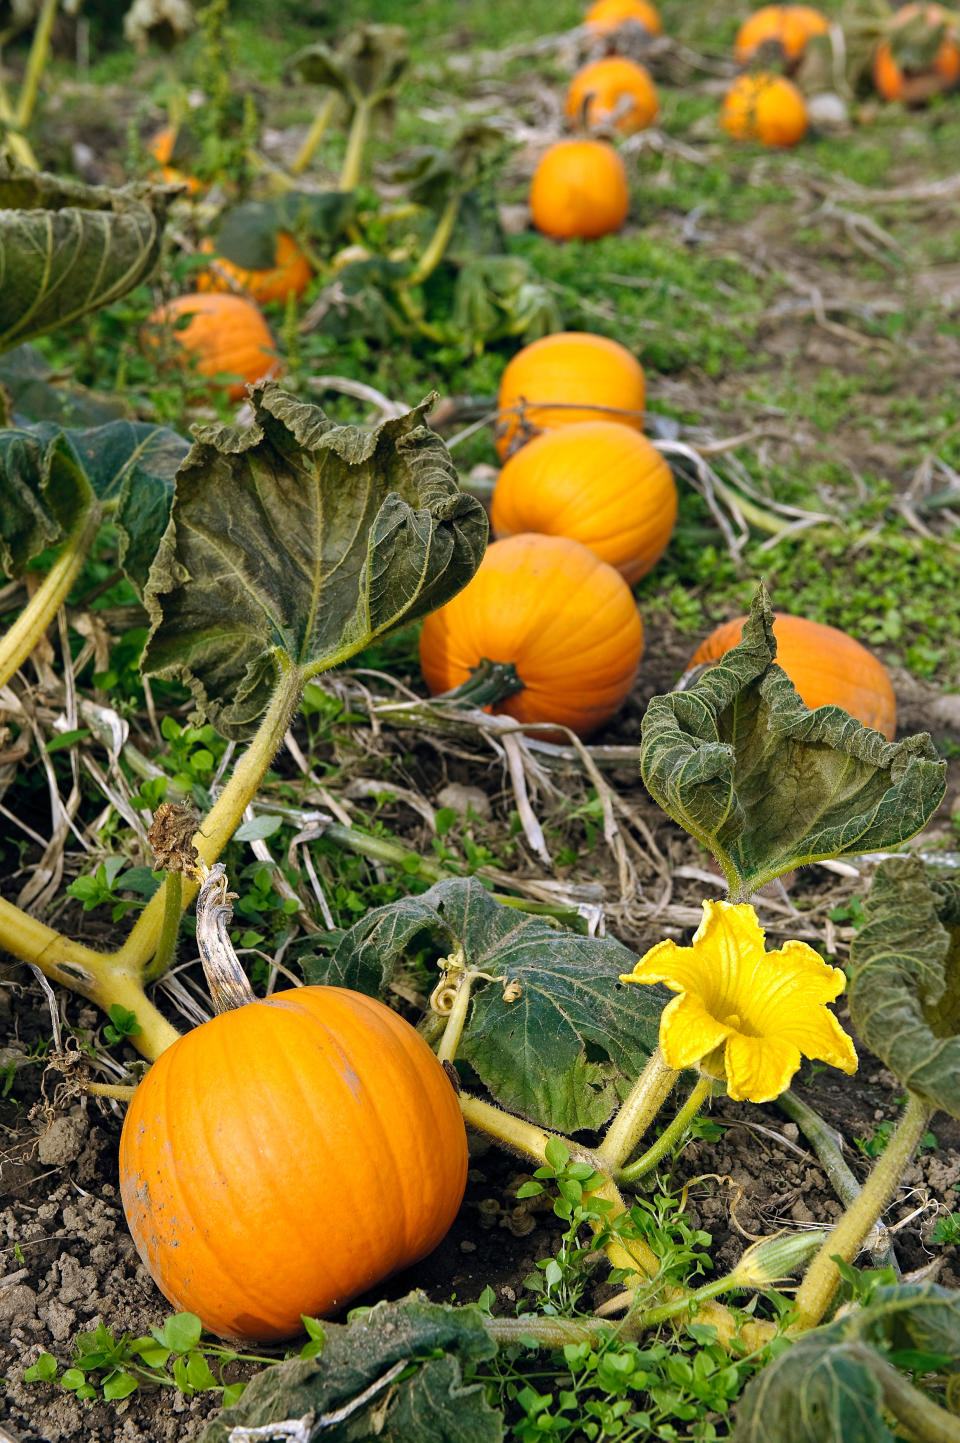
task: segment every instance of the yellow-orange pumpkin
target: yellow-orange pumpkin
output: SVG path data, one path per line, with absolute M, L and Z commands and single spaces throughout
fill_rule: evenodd
M 721 120 L 722 127 L 735 139 L 754 139 L 767 146 L 789 147 L 798 143 L 806 132 L 808 120 L 806 104 L 800 90 L 786 77 L 766 72 L 742 74 L 733 81 L 724 99 Z
M 204 189 L 203 184 L 198 178 L 173 167 L 170 163 L 175 148 L 177 137 L 177 128 L 167 125 L 154 135 L 149 144 L 150 153 L 160 166 L 161 179 L 168 184 L 181 184 L 186 186 L 188 195 L 195 195 Z
M 934 94 L 950 89 L 960 81 L 960 31 L 940 6 L 935 4 L 907 4 L 894 16 L 891 36 L 878 46 L 874 59 L 874 82 L 879 93 L 887 100 L 902 100 L 909 104 L 921 104 Z
M 631 591 L 619 573 L 576 540 L 537 534 L 522 534 L 490 544 L 474 577 L 456 597 L 425 619 L 420 640 L 420 660 L 425 682 L 433 695 L 463 684 L 483 659 L 513 664 L 525 687 L 493 708 L 520 721 L 554 723 L 585 737 L 609 719 L 623 703 L 634 681 L 642 652 L 643 630 Z
M 439 1062 L 415 1029 L 377 1000 L 340 988 L 314 986 L 285 991 L 221 1014 L 180 1038 L 153 1063 L 130 1103 L 120 1142 L 121 1193 L 127 1221 L 141 1257 L 160 1290 L 178 1310 L 195 1312 L 211 1332 L 234 1339 L 272 1343 L 302 1332 L 301 1315 L 327 1316 L 388 1275 L 423 1258 L 445 1236 L 462 1200 L 467 1170 L 466 1135 L 457 1098 Z
M 841 630 L 789 614 L 775 613 L 774 632 L 777 643 L 777 662 L 790 678 L 805 705 L 812 709 L 827 705 L 840 706 L 863 724 L 893 740 L 896 732 L 896 701 L 889 675 L 880 661 L 861 644 Z M 740 641 L 744 617 L 739 617 L 718 627 L 700 646 L 691 660 L 690 667 L 718 660 Z
M 213 381 L 227 375 L 241 378 L 227 386 L 228 397 L 236 400 L 243 396 L 247 385 L 275 372 L 278 366 L 273 339 L 263 316 L 256 304 L 236 295 L 210 293 L 185 295 L 174 299 L 155 311 L 144 325 L 142 336 L 145 345 L 154 348 L 165 342 L 181 356 L 185 365 L 192 365 L 198 374 Z M 189 317 L 182 329 L 177 323 Z
M 299 297 L 309 284 L 313 273 L 311 264 L 294 237 L 287 232 L 281 231 L 277 233 L 274 266 L 263 269 L 246 269 L 221 256 L 216 258 L 218 270 L 232 277 L 257 303 L 285 302 L 289 296 Z M 214 269 L 198 278 L 198 291 L 229 291 L 228 281 Z M 201 253 L 215 255 L 215 244 L 209 236 L 200 243 Z
M 596 33 L 606 34 L 628 23 L 639 24 L 651 34 L 662 33 L 662 23 L 657 8 L 647 0 L 595 0 L 584 17 L 584 24 Z
M 574 538 L 617 569 L 631 586 L 653 567 L 669 543 L 677 515 L 677 492 L 673 477 L 662 455 L 642 433 L 612 421 L 584 421 L 547 432 L 529 442 L 506 462 L 497 480 L 491 507 L 491 526 L 499 538 L 527 531 Z
M 754 12 L 741 26 L 735 41 L 735 57 L 739 64 L 746 65 L 760 54 L 775 53 L 789 69 L 794 69 L 802 57 L 810 40 L 817 36 L 829 33 L 829 22 L 826 16 L 813 7 L 804 5 L 767 5 Z
M 570 139 L 556 142 L 542 155 L 532 178 L 529 200 L 532 220 L 539 231 L 555 239 L 594 239 L 619 230 L 627 217 L 629 206 L 629 190 L 625 167 L 619 154 L 608 142 L 597 139 Z
M 585 65 L 574 76 L 567 93 L 565 108 L 567 118 L 574 126 L 584 122 L 589 128 L 613 126 L 625 135 L 655 124 L 659 111 L 659 101 L 656 87 L 646 67 L 626 57 L 608 56 Z
M 630 351 L 612 339 L 586 332 L 560 332 L 528 344 L 511 359 L 502 375 L 498 395 L 499 420 L 497 446 L 502 459 L 530 439 L 531 435 L 585 420 L 612 419 L 642 431 L 645 399 L 645 379 L 642 367 Z

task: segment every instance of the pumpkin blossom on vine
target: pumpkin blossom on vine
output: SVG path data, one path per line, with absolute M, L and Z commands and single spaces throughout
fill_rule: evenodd
M 787 941 L 778 951 L 765 952 L 763 931 L 751 905 L 704 901 L 702 921 L 689 948 L 668 940 L 656 944 L 621 981 L 628 983 L 663 983 L 678 995 L 666 1005 L 660 1021 L 659 1043 L 665 1064 L 676 1071 L 701 1064 L 701 1070 L 726 1081 L 728 1094 L 735 1101 L 769 1102 L 786 1090 L 803 1057 L 824 1061 L 850 1074 L 857 1070 L 857 1057 L 852 1041 L 826 1006 L 842 992 L 846 981 L 843 971 L 828 965 L 812 948 L 798 940 Z

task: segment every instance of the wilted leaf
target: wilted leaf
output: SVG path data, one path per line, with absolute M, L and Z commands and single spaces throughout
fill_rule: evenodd
M 22 169 L 0 156 L 0 352 L 106 306 L 131 290 L 149 275 L 159 258 L 164 220 L 170 196 L 163 188 L 109 190 Z
M 852 978 L 848 991 L 851 1015 L 862 1038 L 911 1092 L 955 1117 L 960 1117 L 960 880 L 927 869 L 919 858 L 897 857 L 882 863 L 876 871 L 865 907 L 865 923 L 851 947 Z
M 503 1435 L 501 1415 L 487 1406 L 482 1385 L 462 1386 L 460 1362 L 488 1360 L 496 1350 L 477 1307 L 430 1304 L 422 1294 L 414 1293 L 397 1302 L 379 1304 L 344 1324 L 324 1324 L 325 1340 L 321 1356 L 307 1360 L 294 1359 L 264 1370 L 253 1378 L 238 1403 L 224 1410 L 203 1432 L 199 1443 L 228 1443 L 232 1428 L 255 1428 L 309 1415 L 328 1443 L 359 1443 L 374 1435 L 388 1443 L 498 1443 Z M 351 1410 L 349 1404 L 388 1373 L 392 1365 L 405 1360 L 419 1364 L 410 1375 L 375 1392 L 366 1404 Z M 339 1411 L 348 1415 L 339 1422 L 330 1417 Z
M 145 598 L 152 625 L 143 661 L 146 672 L 185 680 L 203 711 L 226 737 L 248 736 L 267 706 L 277 680 L 280 653 L 301 670 L 306 679 L 347 659 L 383 633 L 426 614 L 460 590 L 475 572 L 486 544 L 487 522 L 481 504 L 461 491 L 444 443 L 423 422 L 430 401 L 370 431 L 331 423 L 319 408 L 301 402 L 272 382 L 253 391 L 254 421 L 245 431 L 218 425 L 197 428 L 195 445 L 179 470 L 171 519 L 152 570 Z
M 447 149 L 433 146 L 414 149 L 393 169 L 391 178 L 406 183 L 409 197 L 415 204 L 438 210 L 453 196 L 460 196 L 491 175 L 504 155 L 508 141 L 503 128 L 486 121 L 471 121 L 464 125 Z
M 562 329 L 562 319 L 555 297 L 521 256 L 477 256 L 463 266 L 457 276 L 451 313 L 451 329 L 455 338 L 478 350 L 484 343 L 515 335 L 529 342 Z
M 75 382 L 68 376 L 58 375 L 34 346 L 25 344 L 0 355 L 0 424 L 7 425 L 46 421 L 73 427 L 100 425 L 132 414 L 131 409 L 121 397 L 94 392 Z
M 777 664 L 772 611 L 761 586 L 740 642 L 687 691 L 653 698 L 642 723 L 641 772 L 648 790 L 666 812 L 715 855 L 734 897 L 746 897 L 767 882 L 805 863 L 894 847 L 921 831 L 943 798 L 946 769 L 926 733 L 891 744 L 835 706 L 806 709 L 784 671 Z
M 768 1365 L 748 1385 L 738 1407 L 734 1443 L 848 1443 L 894 1443 L 901 1435 L 888 1426 L 887 1417 L 897 1418 L 898 1395 L 886 1386 L 894 1369 L 882 1354 L 888 1350 L 922 1353 L 943 1359 L 944 1370 L 955 1372 L 960 1364 L 960 1293 L 931 1284 L 890 1286 L 878 1289 L 869 1305 L 853 1312 L 831 1325 L 810 1331 Z
M 388 100 L 395 91 L 409 64 L 406 30 L 400 26 L 363 23 L 356 26 L 334 48 L 322 43 L 311 44 L 293 57 L 288 67 L 291 75 L 300 81 L 335 89 L 353 106 L 364 104 L 375 106 Z
M 470 1063 L 489 1091 L 506 1107 L 563 1132 L 602 1126 L 656 1047 L 661 1009 L 668 999 L 663 989 L 623 987 L 618 976 L 632 969 L 636 956 L 615 939 L 585 937 L 554 928 L 543 919 L 496 902 L 475 878 L 440 882 L 424 893 L 371 911 L 344 935 L 331 959 L 301 962 L 308 981 L 332 983 L 376 995 L 383 991 L 414 939 L 431 933 L 450 953 L 462 947 L 466 964 L 497 979 L 489 984 L 478 982 L 457 1056 Z M 507 983 L 515 983 L 513 1001 L 503 998 Z

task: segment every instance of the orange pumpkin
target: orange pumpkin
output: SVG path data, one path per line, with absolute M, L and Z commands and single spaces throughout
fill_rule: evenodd
M 556 239 L 593 239 L 619 230 L 625 221 L 629 208 L 629 190 L 625 167 L 619 154 L 608 142 L 596 139 L 570 139 L 554 143 L 540 159 L 532 178 L 529 202 L 534 226 L 544 234 Z
M 812 709 L 827 705 L 840 706 L 864 725 L 880 732 L 892 742 L 896 733 L 896 701 L 890 678 L 882 663 L 861 644 L 839 629 L 785 613 L 775 613 L 774 632 L 777 643 L 777 662 L 788 675 L 806 706 Z M 690 667 L 715 662 L 740 642 L 744 616 L 719 626 L 701 645 L 691 659 Z
M 802 93 L 788 78 L 767 72 L 741 74 L 733 81 L 725 96 L 721 118 L 722 127 L 734 138 L 757 140 L 766 146 L 787 147 L 797 144 L 805 134 L 808 120 L 806 106 Z
M 628 23 L 639 24 L 651 34 L 661 34 L 663 25 L 656 7 L 647 0 L 596 0 L 584 16 L 584 24 L 593 31 L 600 34 L 607 34 Z
M 491 543 L 474 577 L 456 597 L 425 619 L 420 638 L 421 669 L 431 694 L 443 693 L 463 683 L 483 659 L 514 664 L 524 688 L 493 707 L 523 722 L 550 722 L 586 737 L 616 713 L 633 685 L 642 652 L 643 629 L 630 589 L 619 573 L 580 543 L 568 538 L 527 533 Z
M 625 57 L 607 56 L 584 66 L 575 74 L 568 91 L 565 107 L 567 118 L 574 126 L 584 122 L 588 128 L 613 126 L 622 134 L 629 134 L 655 124 L 659 111 L 658 94 L 650 73 L 645 67 Z
M 623 345 L 606 337 L 582 332 L 560 332 L 530 343 L 514 356 L 503 372 L 498 395 L 499 422 L 497 448 L 502 459 L 530 439 L 531 432 L 546 431 L 585 420 L 609 419 L 642 431 L 645 399 L 645 377 L 640 363 Z
M 195 195 L 204 189 L 203 184 L 198 178 L 173 167 L 170 163 L 176 144 L 178 130 L 173 126 L 166 126 L 153 136 L 148 146 L 151 156 L 160 164 L 162 180 L 169 184 L 181 184 L 186 186 L 188 195 Z
M 735 58 L 739 64 L 746 65 L 760 54 L 775 53 L 789 69 L 794 69 L 802 58 L 809 41 L 816 36 L 829 33 L 829 22 L 826 16 L 813 7 L 804 5 L 767 5 L 754 12 L 741 26 L 735 41 Z
M 230 276 L 258 303 L 285 302 L 289 296 L 299 297 L 309 284 L 313 273 L 310 263 L 294 237 L 287 232 L 279 231 L 276 238 L 275 262 L 273 266 L 265 269 L 245 269 L 225 257 L 216 257 L 220 275 L 215 269 L 199 277 L 197 284 L 200 291 L 219 291 L 230 290 L 223 273 Z M 200 251 L 205 254 L 215 254 L 214 241 L 208 237 L 201 242 Z
M 535 438 L 508 460 L 499 474 L 491 504 L 491 525 L 499 538 L 527 531 L 574 538 L 619 571 L 631 586 L 653 567 L 666 548 L 674 528 L 677 511 L 677 487 L 663 456 L 643 434 L 613 421 L 596 420 L 568 425 Z
M 210 1331 L 233 1339 L 271 1343 L 302 1333 L 301 1315 L 326 1316 L 393 1272 L 418 1262 L 440 1242 L 454 1219 L 463 1196 L 467 1167 L 466 1132 L 454 1090 L 429 1046 L 408 1023 L 375 999 L 337 987 L 312 986 L 289 990 L 223 1013 L 180 1038 L 154 1062 L 130 1102 L 120 1141 L 120 1178 L 124 1212 L 138 1251 L 158 1287 L 178 1310 L 195 1312 Z
M 887 100 L 901 100 L 909 104 L 921 104 L 934 94 L 952 88 L 960 79 L 960 32 L 940 6 L 935 4 L 910 4 L 903 7 L 893 19 L 891 35 L 879 45 L 874 58 L 874 83 L 879 93 Z
M 182 358 L 184 365 L 192 365 L 198 374 L 212 381 L 228 375 L 242 378 L 226 387 L 229 399 L 237 400 L 243 396 L 247 385 L 275 372 L 278 366 L 272 336 L 260 310 L 253 302 L 234 295 L 209 293 L 184 295 L 169 302 L 154 312 L 145 324 L 141 338 L 146 346 L 156 348 L 161 342 L 161 331 Z M 185 318 L 190 318 L 182 330 L 177 324 Z

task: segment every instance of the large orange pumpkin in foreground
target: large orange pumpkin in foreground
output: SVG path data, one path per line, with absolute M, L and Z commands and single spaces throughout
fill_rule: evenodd
M 645 399 L 645 379 L 642 367 L 630 351 L 612 339 L 587 332 L 561 332 L 539 339 L 520 350 L 509 362 L 502 375 L 498 395 L 498 409 L 502 413 L 498 426 L 497 450 L 504 458 L 534 434 L 585 420 L 612 419 L 642 431 Z
M 735 58 L 739 64 L 744 65 L 769 50 L 779 55 L 788 68 L 794 68 L 801 59 L 810 40 L 817 36 L 829 33 L 829 22 L 826 16 L 813 7 L 804 5 L 768 5 L 757 10 L 742 24 L 735 40 Z
M 731 84 L 724 99 L 721 117 L 721 125 L 733 138 L 758 140 L 766 146 L 789 147 L 798 143 L 806 132 L 808 120 L 806 104 L 801 91 L 787 78 L 767 72 L 741 74 Z
M 597 139 L 570 139 L 556 142 L 542 156 L 532 177 L 529 201 L 533 223 L 542 233 L 555 239 L 594 239 L 619 230 L 627 217 L 629 206 L 629 190 L 625 168 L 619 153 L 608 142 Z
M 145 346 L 155 348 L 165 343 L 201 376 L 214 380 L 227 375 L 242 378 L 227 386 L 227 395 L 236 401 L 244 395 L 246 386 L 275 371 L 277 367 L 273 338 L 262 314 L 254 303 L 238 296 L 214 293 L 202 294 L 196 293 L 175 298 L 154 312 L 144 325 L 142 338 Z M 181 328 L 179 323 L 185 319 L 188 323 Z
M 419 1261 L 439 1243 L 457 1214 L 468 1170 L 465 1129 L 454 1089 L 428 1045 L 408 1023 L 375 999 L 340 988 L 313 986 L 285 991 L 221 1014 L 179 1039 L 156 1060 L 132 1097 L 119 1145 L 121 1190 L 127 1221 L 141 1257 L 158 1287 L 178 1310 L 195 1312 L 211 1332 L 234 1339 L 271 1343 L 302 1333 L 301 1315 L 326 1316 L 393 1272 Z
M 584 17 L 584 24 L 596 33 L 607 34 L 628 23 L 640 25 L 651 34 L 659 34 L 662 30 L 662 23 L 656 7 L 647 0 L 595 0 Z
M 653 567 L 670 541 L 677 515 L 677 491 L 671 471 L 660 452 L 642 433 L 612 421 L 585 421 L 549 431 L 529 442 L 505 463 L 498 477 L 491 505 L 491 526 L 498 537 L 529 531 L 574 538 L 619 570 L 631 586 Z
M 566 118 L 574 125 L 585 123 L 588 128 L 612 125 L 622 134 L 630 134 L 654 124 L 659 112 L 659 101 L 655 83 L 646 67 L 625 57 L 607 56 L 584 66 L 575 74 L 568 90 L 565 105 Z
M 896 733 L 896 701 L 889 675 L 881 662 L 861 644 L 841 630 L 789 614 L 775 613 L 774 633 L 777 643 L 777 662 L 788 675 L 806 706 L 812 709 L 827 705 L 840 706 L 864 725 L 880 732 L 892 741 Z M 719 626 L 701 645 L 691 659 L 690 667 L 716 661 L 740 642 L 745 616 Z
M 309 284 L 313 273 L 311 264 L 293 236 L 283 230 L 277 233 L 274 266 L 261 269 L 246 269 L 222 256 L 216 256 L 216 264 L 220 271 L 233 279 L 258 303 L 283 302 L 290 296 L 299 297 Z M 212 270 L 197 279 L 198 290 L 227 291 L 230 287 L 223 275 Z M 215 244 L 209 236 L 200 245 L 201 253 L 215 255 Z
M 935 4 L 908 4 L 899 11 L 893 21 L 892 35 L 878 46 L 874 60 L 874 82 L 879 93 L 887 100 L 902 100 L 909 104 L 921 104 L 934 94 L 951 88 L 960 81 L 960 31 L 940 6 Z
M 619 573 L 574 539 L 525 533 L 490 544 L 474 577 L 456 597 L 425 619 L 419 644 L 423 675 L 432 695 L 447 691 L 465 682 L 482 660 L 514 664 L 524 688 L 493 707 L 521 721 L 556 723 L 584 737 L 606 722 L 619 708 L 633 684 L 642 652 L 643 630 L 631 591 Z

